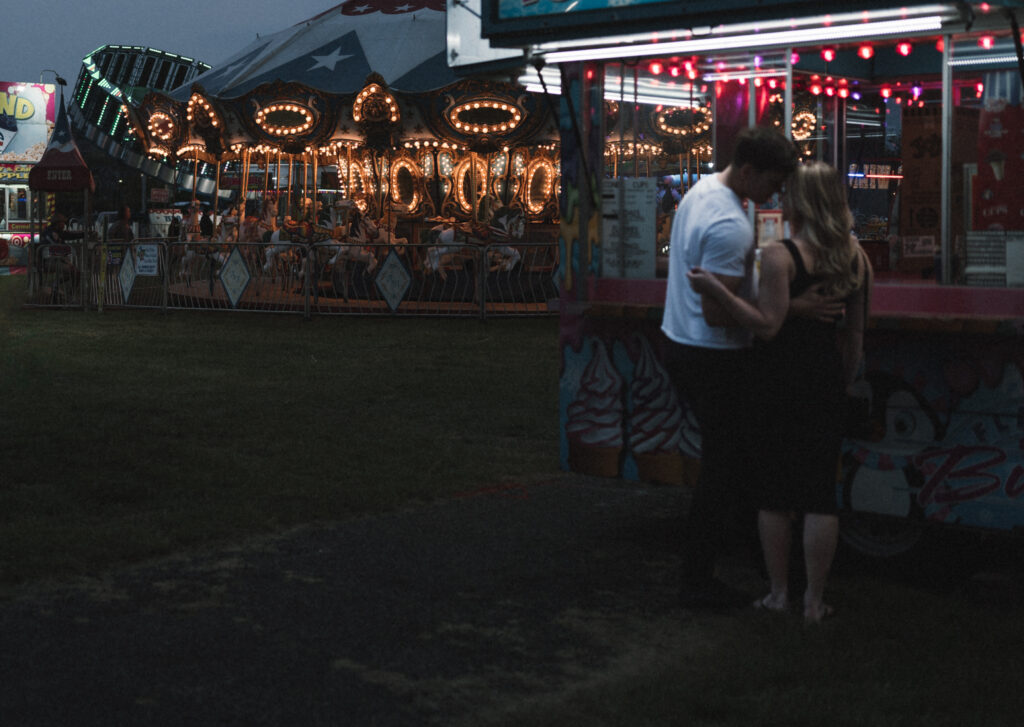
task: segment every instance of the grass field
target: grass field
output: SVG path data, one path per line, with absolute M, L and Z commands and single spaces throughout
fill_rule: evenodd
M 20 311 L 20 278 L 0 278 L 0 413 L 4 434 L 0 488 L 0 594 L 37 581 L 98 573 L 120 564 L 358 513 L 398 508 L 511 478 L 526 481 L 557 472 L 557 322 L 550 319 L 492 320 L 317 319 L 307 323 L 296 317 L 190 313 Z M 1020 583 L 980 594 L 953 551 L 930 552 L 921 571 L 838 566 L 828 594 L 840 614 L 819 628 L 805 628 L 799 618 L 767 618 L 751 612 L 729 617 L 681 614 L 675 619 L 632 617 L 616 661 L 596 677 L 523 699 L 500 714 L 476 715 L 472 725 L 716 725 L 1007 726 L 1024 724 L 1024 626 Z M 999 541 L 992 554 L 1021 548 L 1018 541 Z
M 4 393 L 0 407 L 5 436 L 0 511 L 4 537 L 0 586 L 37 578 L 89 573 L 114 565 L 198 545 L 437 498 L 481 484 L 557 471 L 557 322 L 552 319 L 465 320 L 361 318 L 303 320 L 295 316 L 121 312 L 18 310 L 23 277 L 0 278 L 0 363 Z

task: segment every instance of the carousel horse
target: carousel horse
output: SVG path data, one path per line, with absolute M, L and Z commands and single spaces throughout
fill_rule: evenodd
M 227 261 L 228 253 L 228 246 L 239 241 L 239 221 L 237 208 L 232 207 L 220 220 L 215 227 L 213 239 L 220 247 L 211 254 L 211 259 L 222 265 Z
M 521 239 L 526 226 L 522 211 L 503 206 L 494 212 L 488 224 L 477 223 L 441 224 L 431 229 L 437 233 L 437 244 L 428 247 L 423 269 L 428 273 L 437 272 L 442 279 L 446 279 L 446 268 L 458 266 L 475 257 L 474 253 L 466 251 L 467 246 L 485 246 L 500 242 L 513 242 Z M 511 270 L 521 259 L 520 252 L 509 244 L 490 248 L 488 265 L 490 270 Z M 464 242 L 456 243 L 457 236 L 461 236 Z
M 282 228 L 277 225 L 277 204 L 275 200 L 269 199 L 264 202 L 262 213 L 251 230 L 255 240 L 263 243 L 267 246 L 263 268 L 263 272 L 269 273 L 277 266 L 290 264 L 296 262 L 298 254 L 292 244 L 291 218 L 286 216 Z
M 217 240 L 223 244 L 229 244 L 239 241 L 239 217 L 237 208 L 233 207 L 226 214 L 222 216 L 217 226 L 215 233 Z
M 183 253 L 180 262 L 179 277 L 186 278 L 191 278 L 191 270 L 195 261 L 195 251 L 192 246 L 186 243 L 193 243 L 201 240 L 200 225 L 201 216 L 198 205 L 188 209 L 187 213 L 183 214 L 182 229 L 182 240 L 185 244 Z
M 387 224 L 382 220 L 377 225 L 378 233 L 375 241 L 379 244 L 384 244 L 390 247 L 394 247 L 399 254 L 404 254 L 405 247 L 408 243 L 407 238 L 397 237 L 394 227 Z
M 482 247 L 489 243 L 486 229 L 470 223 L 442 224 L 432 228 L 432 232 L 437 232 L 437 244 L 427 248 L 426 256 L 423 263 L 424 269 L 427 273 L 437 273 L 444 281 L 447 277 L 447 269 L 464 265 L 467 261 L 475 259 L 475 253 L 467 248 L 471 247 Z
M 355 237 L 349 236 L 344 225 L 336 225 L 332 227 L 313 226 L 312 239 L 313 244 L 331 241 L 349 244 L 327 244 L 320 247 L 332 255 L 326 262 L 326 266 L 344 268 L 348 262 L 356 262 L 363 263 L 367 274 L 374 272 L 378 264 L 378 258 L 367 244 L 371 241 L 357 233 Z M 300 269 L 300 275 L 305 273 L 305 258 Z
M 503 206 L 494 212 L 490 222 L 490 239 L 492 243 L 490 250 L 490 271 L 510 271 L 521 261 L 522 256 L 519 250 L 511 245 L 494 245 L 494 243 L 507 242 L 513 243 L 522 240 L 525 230 L 525 218 L 522 210 Z

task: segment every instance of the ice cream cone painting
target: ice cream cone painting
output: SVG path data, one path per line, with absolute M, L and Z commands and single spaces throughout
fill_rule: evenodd
M 664 484 L 680 484 L 683 479 L 683 460 L 680 448 L 682 441 L 683 412 L 674 388 L 664 368 L 657 361 L 646 337 L 639 337 L 639 356 L 634 369 L 630 390 L 631 409 L 628 417 L 629 431 L 629 446 L 637 466 L 639 479 Z
M 585 474 L 606 477 L 616 477 L 620 472 L 624 443 L 624 380 L 612 364 L 606 345 L 600 339 L 591 339 L 591 356 L 580 376 L 576 393 L 567 410 L 566 428 L 570 469 Z
M 1005 173 L 1006 155 L 1001 151 L 997 150 L 993 150 L 988 153 L 986 159 L 993 173 L 994 178 L 998 181 L 1003 181 Z

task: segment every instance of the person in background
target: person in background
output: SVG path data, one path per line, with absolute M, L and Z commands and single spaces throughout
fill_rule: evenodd
M 797 165 L 797 152 L 793 143 L 774 130 L 754 126 L 739 132 L 732 162 L 720 173 L 704 176 L 681 200 L 673 220 L 662 331 L 667 335 L 666 368 L 680 397 L 692 407 L 701 431 L 701 467 L 687 519 L 679 603 L 686 608 L 731 608 L 750 604 L 750 597 L 715 577 L 715 567 L 744 504 L 744 493 L 760 467 L 753 455 L 760 427 L 758 406 L 751 406 L 757 392 L 751 354 L 752 333 L 736 324 L 715 299 L 699 293 L 688 283 L 687 272 L 696 266 L 715 276 L 727 290 L 747 299 L 753 295 L 754 233 L 743 200 L 763 204 L 773 197 Z
M 168 242 L 177 242 L 181 240 L 182 232 L 182 225 L 181 218 L 176 214 L 172 215 L 172 216 L 168 226 L 167 235 Z
M 126 205 L 119 210 L 116 220 L 108 226 L 107 235 L 108 240 L 128 243 L 134 240 L 134 233 L 131 222 L 131 209 Z
M 805 621 L 816 624 L 833 612 L 822 598 L 836 547 L 839 527 L 835 489 L 836 468 L 843 434 L 844 401 L 861 362 L 863 333 L 867 318 L 872 275 L 868 257 L 850 232 L 854 224 L 839 171 L 822 161 L 800 166 L 787 182 L 782 207 L 793 237 L 769 243 L 762 250 L 759 292 L 755 302 L 734 293 L 720 278 L 698 266 L 686 274 L 694 291 L 719 303 L 736 322 L 766 342 L 755 354 L 766 406 L 757 488 L 759 529 L 771 591 L 754 605 L 770 611 L 787 611 L 790 548 L 794 518 L 802 513 L 806 587 L 802 603 Z M 814 285 L 822 285 L 825 293 L 843 301 L 842 323 L 787 316 L 791 300 Z
M 50 224 L 46 227 L 40 237 L 41 250 L 40 255 L 42 269 L 46 273 L 56 274 L 57 278 L 62 282 L 76 282 L 79 278 L 79 273 L 72 248 L 66 242 L 71 239 L 80 239 L 84 236 L 82 232 L 66 232 L 67 219 L 62 213 L 55 213 L 51 218 Z
M 202 211 L 202 215 L 199 224 L 200 235 L 202 239 L 209 240 L 212 238 L 214 230 L 213 222 L 210 216 L 210 208 L 204 207 Z
M 659 214 L 672 214 L 675 210 L 682 198 L 681 192 L 672 185 L 672 176 L 665 176 L 659 185 L 660 188 L 657 197 Z

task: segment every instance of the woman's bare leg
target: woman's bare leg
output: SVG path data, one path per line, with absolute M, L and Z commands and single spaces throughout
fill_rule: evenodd
M 764 608 L 780 610 L 786 608 L 788 600 L 788 585 L 792 524 L 792 515 L 787 512 L 760 510 L 758 516 L 759 530 L 763 553 L 772 592 L 760 602 Z
M 808 622 L 819 622 L 831 611 L 823 602 L 823 595 L 827 578 L 833 561 L 838 539 L 839 521 L 837 516 L 807 513 L 804 518 L 804 531 L 803 542 L 807 581 L 807 589 L 804 595 L 804 616 Z

